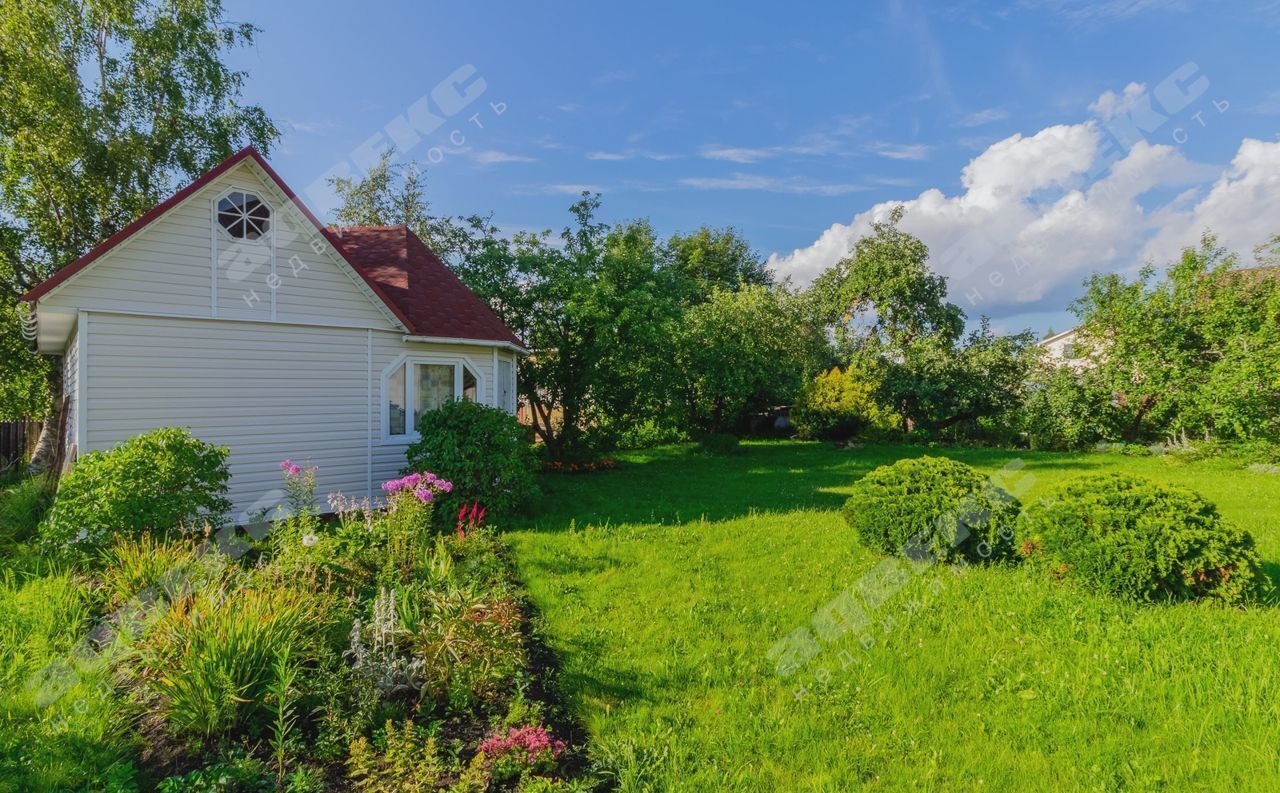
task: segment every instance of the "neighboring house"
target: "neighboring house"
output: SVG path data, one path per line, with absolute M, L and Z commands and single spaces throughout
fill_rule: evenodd
M 1092 366 L 1092 361 L 1081 355 L 1077 345 L 1079 328 L 1074 328 L 1063 332 L 1052 335 L 1042 340 L 1038 344 L 1046 361 L 1059 366 L 1065 365 L 1077 369 Z
M 400 471 L 419 415 L 457 397 L 516 412 L 516 356 L 525 352 L 520 340 L 406 227 L 324 228 L 252 147 L 238 152 L 26 295 L 35 316 L 39 352 L 63 356 L 64 392 L 69 399 L 67 451 L 104 450 L 132 436 L 162 426 L 184 426 L 202 440 L 228 446 L 235 520 L 243 524 L 281 500 L 281 459 L 318 466 L 317 492 L 377 497 L 380 483 Z

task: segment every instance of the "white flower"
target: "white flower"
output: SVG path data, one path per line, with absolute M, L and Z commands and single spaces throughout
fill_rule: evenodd
M 319 539 L 317 535 L 313 533 L 309 533 L 302 538 L 303 547 L 312 547 L 316 545 Z

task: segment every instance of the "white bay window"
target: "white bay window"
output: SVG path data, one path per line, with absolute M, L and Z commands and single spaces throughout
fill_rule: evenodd
M 417 427 L 423 414 L 439 408 L 451 400 L 467 399 L 473 401 L 480 401 L 482 378 L 470 361 L 464 358 L 409 357 L 396 362 L 385 371 L 382 378 L 383 408 L 382 424 L 384 441 L 412 441 L 418 437 Z

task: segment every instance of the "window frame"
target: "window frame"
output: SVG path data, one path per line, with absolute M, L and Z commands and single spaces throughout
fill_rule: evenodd
M 215 196 L 211 205 L 213 226 L 230 242 L 239 244 L 258 245 L 274 244 L 277 221 L 277 207 L 258 190 L 231 186 L 224 190 Z M 251 196 L 268 210 L 268 229 L 256 239 L 236 237 L 219 221 L 219 204 L 233 193 L 241 193 L 247 197 Z
M 484 398 L 490 393 L 486 387 L 486 378 L 474 360 L 465 355 L 442 353 L 424 353 L 420 354 L 405 354 L 398 357 L 382 371 L 380 379 L 380 435 L 383 444 L 409 444 L 417 441 L 420 436 L 412 420 L 417 394 L 418 382 L 412 367 L 416 365 L 445 365 L 454 367 L 454 387 L 453 400 L 463 399 L 463 367 L 469 370 L 476 380 L 477 403 L 490 405 L 491 401 Z M 405 390 L 406 430 L 403 435 L 390 435 L 389 379 L 398 369 L 404 373 Z

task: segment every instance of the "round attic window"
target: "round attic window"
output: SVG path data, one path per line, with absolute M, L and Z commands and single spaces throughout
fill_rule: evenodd
M 270 209 L 255 194 L 236 191 L 219 200 L 217 207 L 217 221 L 231 237 L 238 239 L 257 240 L 264 236 L 270 227 Z

